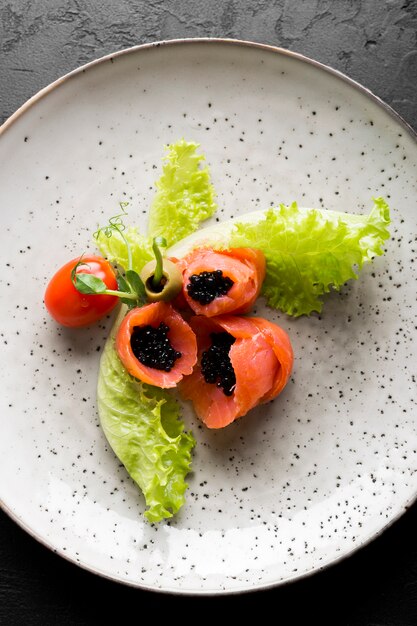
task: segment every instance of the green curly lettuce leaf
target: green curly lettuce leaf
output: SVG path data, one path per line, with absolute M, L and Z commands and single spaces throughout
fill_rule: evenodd
M 187 486 L 185 478 L 190 469 L 191 451 L 195 444 L 193 435 L 184 431 L 184 426 L 180 418 L 180 408 L 175 399 L 166 391 L 140 382 L 131 376 L 122 365 L 115 348 L 115 333 L 121 319 L 120 315 L 107 341 L 101 358 L 97 390 L 98 408 L 100 422 L 108 442 L 130 475 L 143 492 L 148 510 L 144 513 L 149 522 L 158 522 L 175 514 L 185 502 L 185 493 Z
M 198 228 L 201 222 L 212 216 L 215 212 L 217 207 L 214 201 L 215 193 L 211 183 L 208 167 L 200 167 L 201 162 L 204 161 L 204 156 L 196 153 L 199 144 L 182 140 L 167 147 L 169 153 L 165 156 L 162 175 L 156 183 L 157 191 L 151 207 L 149 216 L 148 235 L 152 237 L 163 236 L 167 241 L 169 247 Z
M 290 315 L 297 316 L 323 310 L 321 296 L 332 289 L 339 289 L 348 279 L 357 279 L 363 264 L 384 253 L 383 244 L 389 237 L 388 227 L 390 223 L 389 208 L 384 199 L 378 197 L 370 214 L 365 216 L 314 209 L 299 209 L 296 203 L 267 211 L 264 218 L 256 224 L 236 223 L 229 242 L 232 247 L 246 246 L 263 250 L 267 263 L 266 277 L 262 289 L 262 293 L 271 307 L 277 308 Z
M 120 320 L 114 326 L 101 358 L 98 385 L 98 408 L 101 425 L 113 450 L 144 494 L 148 509 L 145 514 L 149 521 L 156 522 L 170 517 L 176 513 L 184 503 L 186 486 L 185 477 L 190 470 L 191 454 L 195 441 L 191 433 L 184 432 L 184 425 L 180 418 L 179 406 L 169 392 L 144 384 L 130 376 L 121 363 L 114 346 L 114 339 Z M 146 237 L 136 228 L 126 228 L 119 222 L 123 235 L 113 228 L 109 237 L 109 229 L 98 230 L 96 244 L 103 255 L 125 269 L 129 267 L 126 240 L 131 248 L 131 269 L 139 273 L 148 261 L 154 258 L 152 244 L 154 237 L 163 236 L 169 246 L 197 229 L 200 223 L 215 213 L 214 190 L 211 184 L 208 168 L 201 168 L 200 164 L 204 157 L 196 154 L 198 144 L 181 141 L 169 146 L 161 178 L 156 184 L 157 192 L 150 211 L 149 227 Z
M 214 201 L 215 194 L 208 167 L 199 167 L 205 156 L 196 153 L 199 144 L 182 140 L 168 146 L 168 152 L 164 159 L 162 175 L 156 183 L 156 193 L 150 209 L 148 231 L 146 236 L 141 233 L 137 227 L 130 227 L 122 232 L 130 246 L 132 254 L 132 269 L 138 273 L 149 260 L 153 259 L 152 244 L 154 237 L 163 236 L 169 247 L 197 229 L 200 223 L 213 215 L 217 207 Z M 104 257 L 125 269 L 128 265 L 128 257 L 126 245 L 120 233 L 114 230 L 108 235 L 108 229 L 101 229 L 96 234 L 95 243 Z
M 185 257 L 193 248 L 205 246 L 221 249 L 235 247 L 251 247 L 260 249 L 264 252 L 267 262 L 266 277 L 261 290 L 269 305 L 293 316 L 308 315 L 314 311 L 321 312 L 323 304 L 321 297 L 332 289 L 339 289 L 347 280 L 358 278 L 358 273 L 364 264 L 383 253 L 384 242 L 389 238 L 389 207 L 383 198 L 377 198 L 370 215 L 363 215 L 299 207 L 295 204 L 248 213 L 228 221 L 214 224 L 192 234 L 169 249 L 168 254 L 178 258 Z

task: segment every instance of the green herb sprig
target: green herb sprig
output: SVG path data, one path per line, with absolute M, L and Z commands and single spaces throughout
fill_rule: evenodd
M 81 272 L 77 273 L 78 266 L 88 266 L 88 263 L 83 262 L 82 256 L 71 272 L 71 279 L 76 289 L 81 293 L 88 295 L 107 295 L 119 297 L 129 308 L 133 308 L 143 306 L 147 301 L 144 283 L 137 272 L 132 268 L 132 252 L 128 241 L 123 233 L 126 228 L 123 219 L 127 214 L 125 209 L 129 203 L 125 202 L 119 203 L 122 212 L 110 218 L 108 225 L 97 230 L 93 235 L 96 240 L 102 232 L 109 239 L 113 234 L 113 232 L 117 232 L 125 243 L 128 259 L 128 265 L 124 276 L 118 271 L 117 280 L 119 290 L 110 290 L 101 279 L 93 275 Z

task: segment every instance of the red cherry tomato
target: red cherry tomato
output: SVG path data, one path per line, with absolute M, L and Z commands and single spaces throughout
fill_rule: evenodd
M 71 279 L 71 272 L 80 259 L 76 258 L 60 268 L 52 278 L 47 287 L 44 298 L 45 306 L 52 317 L 63 326 L 74 327 L 82 327 L 97 321 L 110 312 L 116 305 L 119 300 L 117 296 L 101 295 L 86 295 L 79 292 L 74 286 Z M 82 263 L 75 272 L 91 274 L 103 280 L 109 290 L 117 290 L 118 286 L 115 274 L 109 262 L 98 256 L 82 256 Z

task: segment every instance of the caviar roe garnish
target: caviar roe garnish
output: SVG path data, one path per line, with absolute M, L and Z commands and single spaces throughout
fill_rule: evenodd
M 226 396 L 231 396 L 236 384 L 236 377 L 229 355 L 230 348 L 235 341 L 235 338 L 227 332 L 210 333 L 212 344 L 208 349 L 202 353 L 201 366 L 201 370 L 206 382 L 214 384 L 221 388 Z
M 159 327 L 154 327 L 150 325 L 140 326 L 134 327 L 130 340 L 132 350 L 137 359 L 143 364 L 149 367 L 170 372 L 176 360 L 181 357 L 181 353 L 173 348 L 168 336 L 169 328 L 164 322 L 160 322 Z
M 248 312 L 254 304 L 260 292 L 261 286 L 265 276 L 265 255 L 259 250 L 244 248 L 234 248 L 227 250 L 215 250 L 211 248 L 196 248 L 183 258 L 176 262 L 182 273 L 183 283 L 182 294 L 186 302 L 195 314 L 211 317 L 228 313 L 239 314 Z
M 203 305 L 211 303 L 215 298 L 227 294 L 235 282 L 227 276 L 223 276 L 223 271 L 219 269 L 214 271 L 204 271 L 199 274 L 194 274 L 189 277 L 189 282 L 187 286 L 187 291 L 189 295 L 193 300 L 198 302 Z
M 197 346 L 195 334 L 189 325 L 175 309 L 168 303 L 161 301 L 133 309 L 123 318 L 116 336 L 116 349 L 121 360 L 126 369 L 131 375 L 145 383 L 163 388 L 175 387 L 178 382 L 186 375 L 191 374 L 197 358 Z
M 180 392 L 184 400 L 191 400 L 198 417 L 210 428 L 223 428 L 259 404 L 268 402 L 277 396 L 285 386 L 289 378 L 293 361 L 292 347 L 285 331 L 269 321 L 260 318 L 226 315 L 211 318 L 198 315 L 190 318 L 190 325 L 197 336 L 198 348 L 198 360 L 191 375 L 184 378 L 180 384 Z

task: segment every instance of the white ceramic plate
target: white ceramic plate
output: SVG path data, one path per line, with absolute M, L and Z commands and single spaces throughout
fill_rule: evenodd
M 101 575 L 144 588 L 193 593 L 228 592 L 269 587 L 311 573 L 345 556 L 374 537 L 403 512 L 416 496 L 415 351 L 416 339 L 416 143 L 411 131 L 385 106 L 365 90 L 343 76 L 295 54 L 255 44 L 201 40 L 142 46 L 88 65 L 42 91 L 4 125 L 0 140 L 0 204 L 2 213 L 1 282 L 1 497 L 3 507 L 21 526 L 59 554 Z M 295 320 L 258 306 L 257 311 L 280 323 L 292 337 L 296 358 L 292 379 L 282 396 L 222 431 L 212 432 L 200 427 L 190 411 L 184 417 L 198 439 L 186 505 L 173 521 L 152 527 L 143 520 L 144 500 L 107 445 L 98 423 L 95 393 L 99 356 L 112 321 L 79 332 L 58 328 L 45 313 L 42 302 L 44 287 L 55 269 L 90 246 L 91 232 L 116 211 L 120 200 L 130 201 L 130 221 L 144 226 L 165 145 L 182 137 L 200 142 L 217 188 L 220 219 L 282 202 L 360 212 L 370 211 L 373 196 L 383 195 L 392 206 L 392 237 L 385 255 L 363 271 L 360 280 L 327 298 L 323 314 Z

